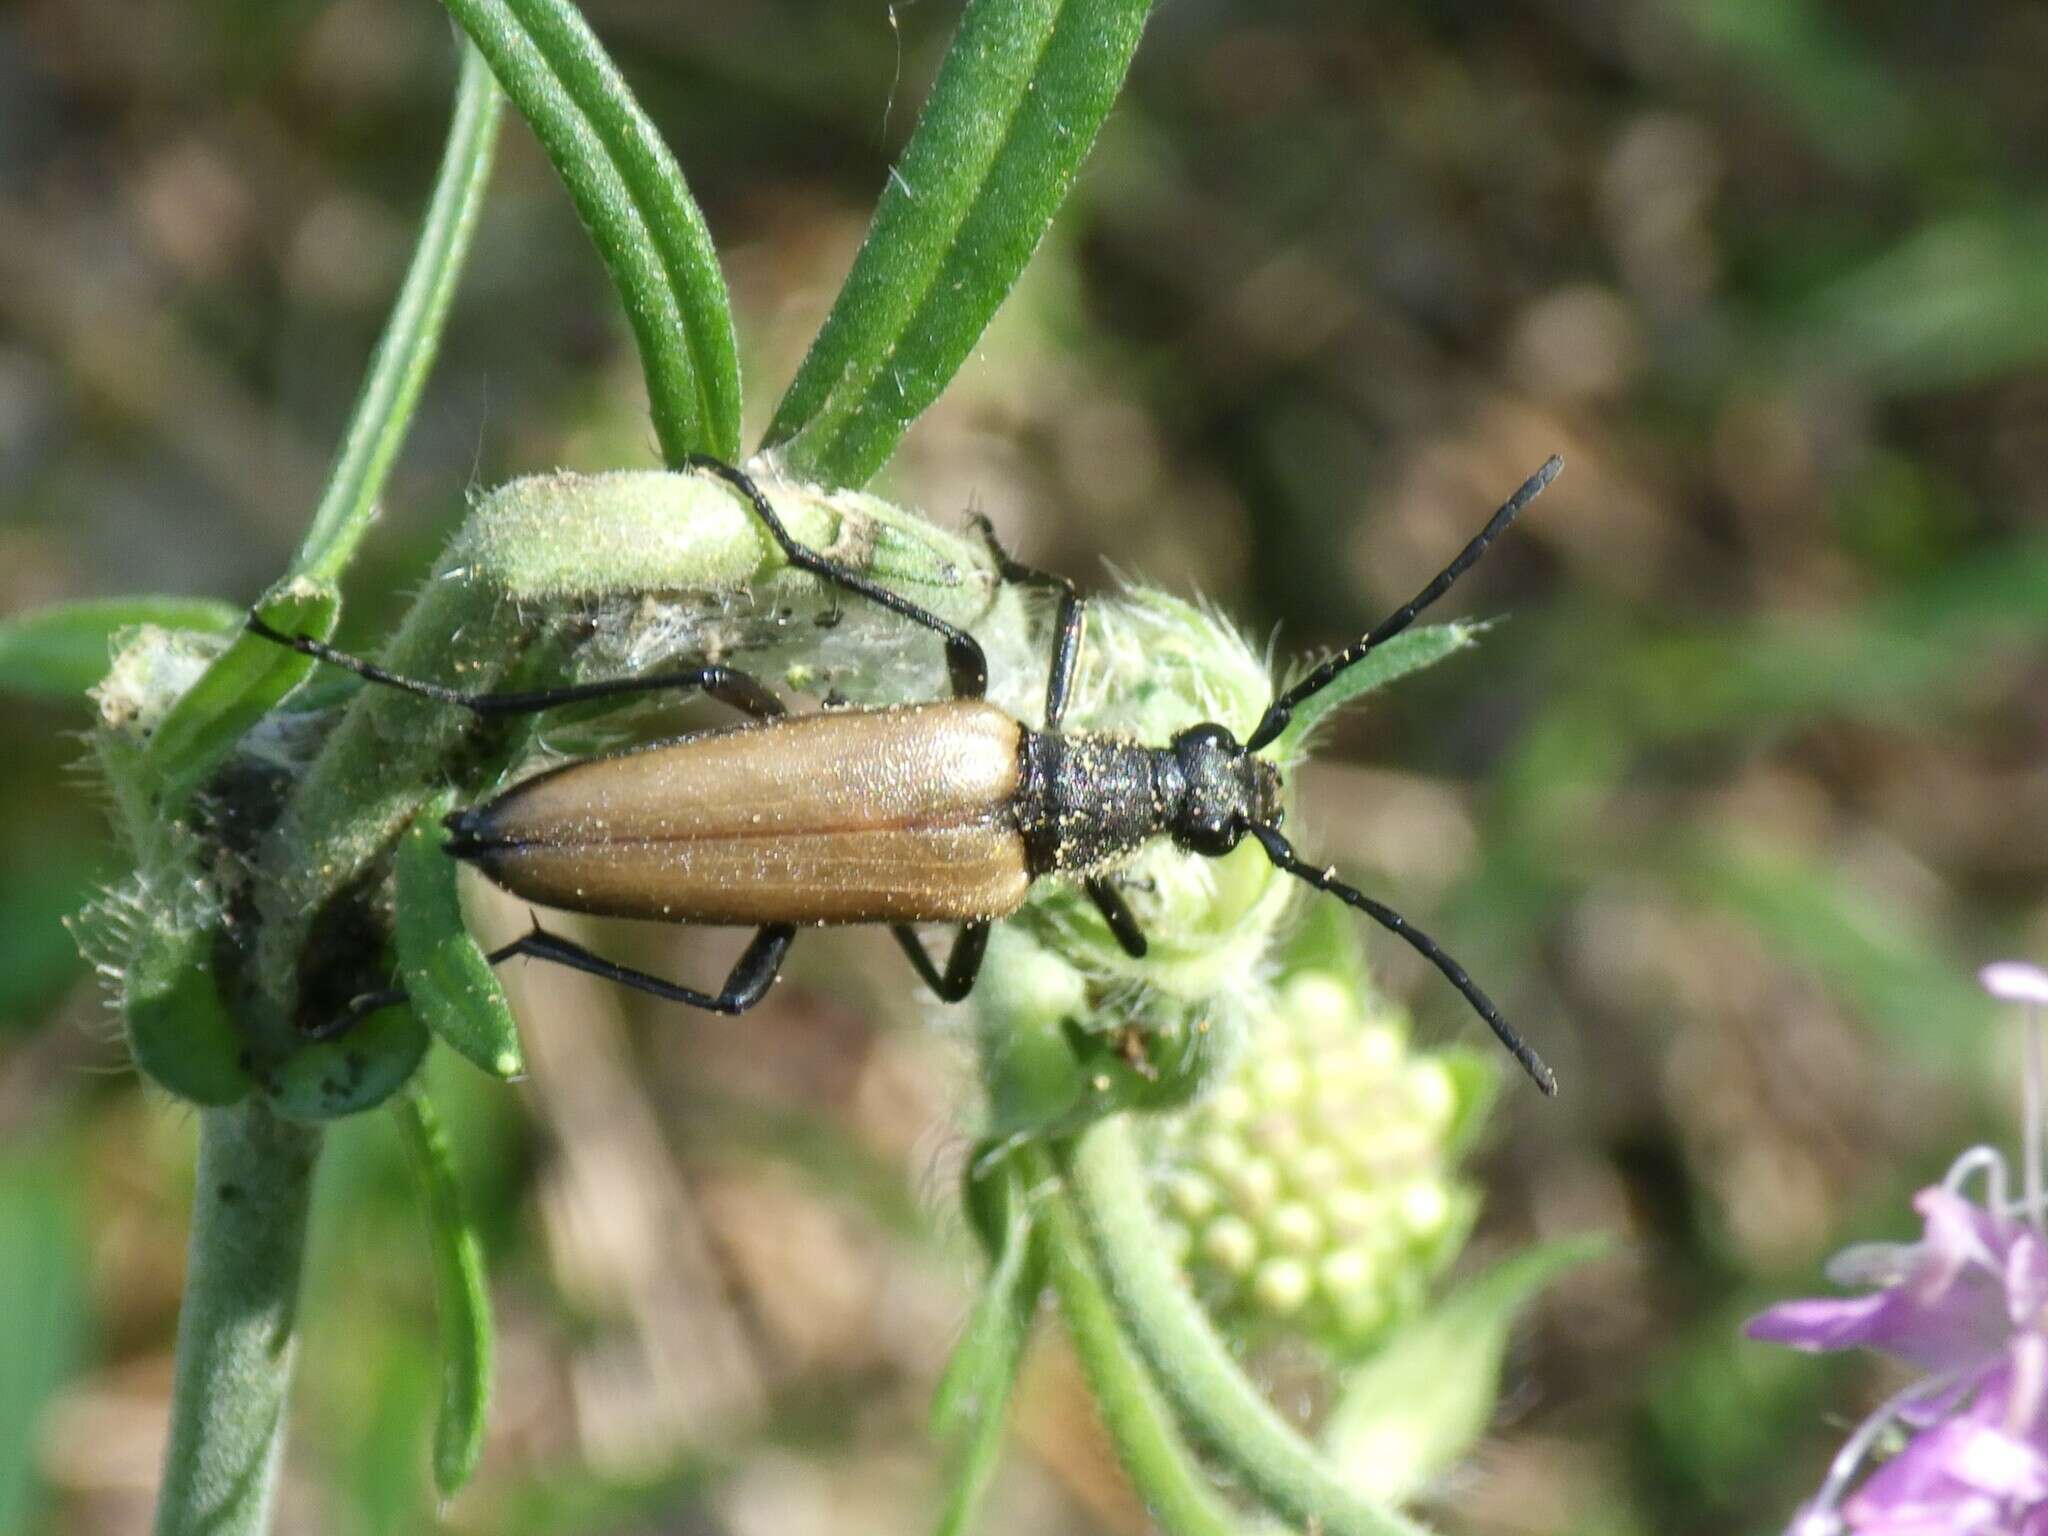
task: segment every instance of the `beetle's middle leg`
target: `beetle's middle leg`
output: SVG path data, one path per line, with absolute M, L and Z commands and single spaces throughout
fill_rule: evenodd
M 465 710 L 483 719 L 532 714 L 568 704 L 669 690 L 702 692 L 757 719 L 771 719 L 786 713 L 782 701 L 750 674 L 717 663 L 665 673 L 608 679 L 525 692 L 469 693 L 440 684 L 397 674 L 311 637 L 280 632 L 252 613 L 245 623 L 249 632 L 299 653 L 348 670 L 372 682 Z
M 1086 619 L 1085 604 L 1070 578 L 1026 565 L 1013 559 L 999 540 L 989 519 L 978 513 L 971 518 L 997 564 L 1000 576 L 1009 583 L 1048 587 L 1059 593 L 1052 661 L 1050 665 L 1042 728 L 1048 731 L 1058 730 L 1063 718 L 1073 680 Z
M 985 955 L 991 924 L 985 920 L 963 924 L 955 939 L 943 974 L 937 969 L 914 928 L 906 924 L 893 925 L 892 932 L 919 975 L 944 1002 L 958 1002 L 967 996 L 973 987 Z
M 865 577 L 850 568 L 801 544 L 790 534 L 760 488 L 745 471 L 707 454 L 688 454 L 684 463 L 718 476 L 743 495 L 791 565 L 855 593 L 939 635 L 944 642 L 950 683 L 955 698 L 982 699 L 986 693 L 988 670 L 985 654 L 977 639 L 937 615 Z

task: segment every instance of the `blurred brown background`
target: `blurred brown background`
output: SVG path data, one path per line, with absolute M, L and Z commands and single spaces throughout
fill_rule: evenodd
M 1969 969 L 2000 954 L 2048 958 L 2048 96 L 2048 12 L 2030 4 L 1679 0 L 1634 4 L 1172 2 L 1156 15 L 1125 98 L 1025 284 L 883 483 L 941 518 L 984 506 L 1025 558 L 1102 584 L 1114 568 L 1213 599 L 1288 656 L 1341 641 L 1408 592 L 1551 450 L 1567 474 L 1455 600 L 1459 611 L 1511 615 L 1484 646 L 1349 719 L 1304 783 L 1313 844 L 1451 943 L 1539 1041 L 1567 1083 L 1555 1105 L 1511 1092 L 1486 1163 L 1485 1249 L 1591 1225 L 1619 1233 L 1624 1255 L 1559 1287 L 1514 1358 L 1500 1428 L 1437 1509 L 1457 1531 L 1694 1533 L 1774 1529 L 1884 1382 L 1862 1363 L 1813 1364 L 1737 1342 L 1739 1319 L 1769 1298 L 1810 1289 L 1833 1246 L 1914 1232 L 1902 1202 L 1973 1138 L 2016 1142 L 2013 1027 L 1976 999 Z M 944 1179 L 968 1075 L 886 943 L 848 934 L 802 947 L 790 984 L 741 1025 L 656 1014 L 556 975 L 520 977 L 534 1079 L 509 1091 L 448 1071 L 440 1087 L 486 1227 L 504 1334 L 493 1438 L 480 1484 L 445 1514 L 459 1531 L 886 1532 L 927 1526 L 937 1483 L 922 1408 L 975 1276 Z M 445 124 L 455 50 L 427 0 L 161 5 L 22 0 L 0 10 L 0 608 L 145 589 L 251 598 L 294 544 L 403 264 Z M 0 798 L 0 1530 L 137 1530 L 154 1480 L 183 1242 L 192 1122 L 138 1087 L 59 921 L 112 872 L 73 710 L 10 702 Z M 674 145 L 726 255 L 758 429 L 828 304 L 958 13 L 938 0 L 593 0 L 588 12 Z M 636 361 L 599 267 L 537 148 L 512 122 L 436 378 L 349 598 L 346 639 L 366 643 L 394 618 L 472 489 L 532 470 L 652 464 Z M 337 1131 L 320 1205 L 284 1529 L 338 1534 L 427 1528 L 426 1431 L 435 1396 L 430 1282 L 396 1142 L 373 1116 Z M 989 1531 L 1141 1531 L 1058 1349 L 1040 1351 Z M 1374 951 L 1432 1039 L 1471 1027 L 1447 992 L 1377 938 Z M 662 967 L 708 972 L 727 940 L 636 939 Z

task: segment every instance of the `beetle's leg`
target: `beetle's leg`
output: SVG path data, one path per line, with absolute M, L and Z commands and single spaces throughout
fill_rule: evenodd
M 303 1039 L 310 1041 L 323 1041 L 341 1036 L 369 1016 L 385 1008 L 406 1003 L 408 995 L 403 987 L 394 987 L 357 995 L 346 1010 L 331 1019 L 312 1025 L 301 1024 L 298 1032 Z M 488 957 L 495 963 L 496 955 Z
M 943 975 L 938 971 L 913 927 L 901 924 L 893 926 L 892 932 L 919 975 L 944 1002 L 959 1002 L 971 991 L 983 962 L 991 925 L 986 920 L 964 924 L 956 935 Z
M 763 925 L 734 965 L 721 990 L 714 996 L 605 959 L 576 942 L 535 927 L 529 933 L 490 954 L 491 963 L 519 956 L 548 961 L 668 1000 L 726 1015 L 738 1015 L 759 1003 L 776 979 L 796 930 L 792 924 Z
M 719 994 L 704 993 L 602 958 L 578 943 L 538 928 L 487 954 L 492 966 L 520 956 L 556 963 L 674 1002 L 727 1015 L 742 1013 L 759 1002 L 776 979 L 795 931 L 793 924 L 763 926 L 735 964 Z M 336 1038 L 372 1013 L 408 1000 L 404 988 L 390 988 L 360 995 L 337 1019 L 300 1032 L 309 1040 Z
M 1122 949 L 1133 958 L 1143 958 L 1148 952 L 1148 943 L 1134 916 L 1111 881 L 1098 875 L 1084 880 L 1084 888 L 1104 919 Z
M 673 689 L 702 692 L 757 719 L 772 719 L 785 713 L 783 702 L 751 675 L 723 665 L 711 664 L 674 672 L 602 680 L 544 690 L 472 694 L 427 681 L 402 676 L 307 636 L 279 632 L 252 613 L 245 624 L 250 632 L 309 657 L 344 668 L 368 680 L 444 704 L 469 710 L 480 718 L 532 714 L 563 705 Z
M 1086 617 L 1085 604 L 1069 578 L 1028 566 L 1014 560 L 998 539 L 990 519 L 978 513 L 971 517 L 997 564 L 1002 579 L 1014 584 L 1050 587 L 1059 593 L 1054 644 L 1043 717 L 1044 730 L 1057 730 L 1063 718 L 1074 675 Z
M 933 631 L 944 640 L 950 683 L 955 698 L 980 699 L 986 694 L 988 671 L 984 651 L 975 638 L 929 611 L 795 540 L 751 477 L 745 471 L 708 455 L 688 454 L 683 463 L 719 476 L 745 497 L 791 565 L 866 598 L 895 613 Z

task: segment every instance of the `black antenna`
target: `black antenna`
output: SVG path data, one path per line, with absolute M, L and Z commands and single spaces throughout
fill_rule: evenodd
M 1558 1090 L 1555 1074 L 1458 963 L 1433 940 L 1393 910 L 1338 880 L 1333 870 L 1313 868 L 1303 863 L 1281 833 L 1255 822 L 1247 827 L 1276 867 L 1360 910 L 1422 954 L 1454 985 L 1544 1093 L 1553 1097 Z M 1557 459 L 1546 467 L 1554 474 Z
M 1405 630 L 1425 610 L 1448 591 L 1458 578 L 1479 560 L 1491 542 L 1506 529 L 1518 513 L 1549 485 L 1564 465 L 1561 456 L 1553 455 L 1496 511 L 1482 530 L 1416 597 L 1382 621 L 1356 643 L 1327 658 L 1307 676 L 1272 702 L 1245 745 L 1247 751 L 1257 751 L 1275 739 L 1290 721 L 1294 708 L 1321 690 L 1374 649 Z

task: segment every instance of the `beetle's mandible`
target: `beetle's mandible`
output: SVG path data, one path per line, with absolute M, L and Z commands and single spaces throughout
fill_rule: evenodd
M 520 955 L 555 961 L 676 1002 L 731 1015 L 753 1007 L 773 983 L 800 925 L 887 923 L 920 975 L 943 1000 L 958 1001 L 974 986 L 992 922 L 1017 911 L 1033 881 L 1050 875 L 1079 881 L 1125 952 L 1141 958 L 1147 941 L 1112 878 L 1119 863 L 1159 836 L 1200 857 L 1222 856 L 1250 836 L 1277 868 L 1361 911 L 1414 947 L 1446 976 L 1547 1094 L 1555 1077 L 1462 968 L 1429 936 L 1323 868 L 1303 862 L 1280 831 L 1281 771 L 1259 754 L 1280 736 L 1297 707 L 1401 631 L 1446 592 L 1562 467 L 1554 456 L 1514 493 L 1458 555 L 1414 598 L 1272 701 L 1245 742 L 1218 723 L 1195 724 L 1162 747 L 1061 730 L 1086 612 L 1071 582 L 1013 562 L 988 535 L 1003 579 L 1052 588 L 1059 604 L 1042 726 L 1033 729 L 986 701 L 987 663 L 973 636 L 794 539 L 746 471 L 702 456 L 689 465 L 722 478 L 747 500 L 790 564 L 931 630 L 944 642 L 951 700 L 790 716 L 775 695 L 749 675 L 721 664 L 526 693 L 471 694 L 394 674 L 309 637 L 279 633 L 251 614 L 252 632 L 373 681 L 488 717 L 530 714 L 565 704 L 658 691 L 701 691 L 745 713 L 749 723 L 562 764 L 451 818 L 449 850 L 510 891 L 543 905 L 602 915 L 759 928 L 718 993 L 702 992 L 617 964 L 539 928 L 491 954 L 494 962 Z M 961 924 L 943 970 L 930 958 L 912 924 Z M 403 997 L 385 991 L 360 998 L 336 1028 Z

